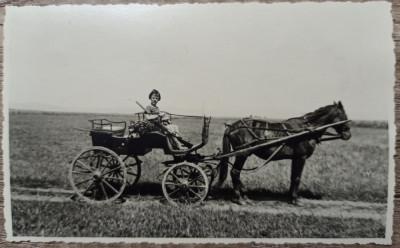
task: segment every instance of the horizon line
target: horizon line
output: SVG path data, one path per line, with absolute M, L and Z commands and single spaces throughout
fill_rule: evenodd
M 15 111 L 28 112 L 42 112 L 52 114 L 50 113 L 59 114 L 90 114 L 117 115 L 130 115 L 134 116 L 136 114 L 141 112 L 128 113 L 124 112 L 117 113 L 103 112 L 91 112 L 75 111 L 49 110 L 29 109 L 9 108 L 10 113 L 11 112 Z M 239 118 L 250 117 L 269 120 L 284 120 L 287 118 L 269 118 L 257 115 L 239 116 L 215 116 L 203 115 L 199 115 L 199 117 L 206 116 L 212 117 L 215 118 Z M 375 121 L 380 122 L 389 122 L 389 120 L 375 119 L 371 120 L 363 119 L 350 119 L 353 121 L 364 121 L 371 122 Z M 192 115 L 187 115 L 171 113 L 167 112 L 168 113 L 174 115 L 190 116 Z M 289 117 L 292 118 L 296 118 L 294 117 Z

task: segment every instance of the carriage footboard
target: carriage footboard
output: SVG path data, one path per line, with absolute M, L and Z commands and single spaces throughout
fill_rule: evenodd
M 171 154 L 180 155 L 188 154 L 203 147 L 204 146 L 208 143 L 209 130 L 210 120 L 211 122 L 211 117 L 205 117 L 204 115 L 203 119 L 202 138 L 202 139 L 201 143 L 195 145 L 189 149 L 181 150 L 175 150 L 172 146 L 169 140 L 170 139 L 167 139 L 167 143 L 168 149 L 169 150 Z

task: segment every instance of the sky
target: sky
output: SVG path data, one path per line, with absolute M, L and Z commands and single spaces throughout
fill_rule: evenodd
M 138 4 L 93 6 L 83 5 L 6 7 L 4 72 L 5 100 L 9 108 L 75 112 L 122 113 L 133 113 L 142 111 L 135 101 L 149 105 L 148 95 L 152 89 L 158 89 L 161 93 L 160 109 L 178 114 L 242 117 L 252 115 L 270 118 L 288 118 L 301 115 L 341 100 L 349 118 L 359 120 L 388 120 L 394 113 L 394 44 L 392 40 L 392 28 L 391 5 L 387 2 L 345 3 L 276 3 L 272 4 L 252 3 L 145 5 Z

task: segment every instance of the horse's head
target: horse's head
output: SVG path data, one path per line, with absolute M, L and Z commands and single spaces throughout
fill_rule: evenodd
M 341 102 L 339 101 L 338 103 L 334 103 L 333 108 L 333 115 L 334 117 L 332 121 L 333 123 L 341 121 L 345 121 L 348 120 L 343 106 Z M 347 140 L 351 138 L 350 126 L 349 122 L 346 122 L 346 123 L 339 125 L 333 126 L 333 127 L 343 140 Z
M 345 111 L 341 102 L 339 101 L 337 104 L 336 101 L 333 105 L 329 105 L 324 107 L 322 107 L 313 112 L 307 114 L 302 118 L 310 125 L 316 127 L 334 123 L 348 120 Z M 336 131 L 337 135 L 342 139 L 347 140 L 351 138 L 350 126 L 348 122 L 342 124 L 331 127 Z

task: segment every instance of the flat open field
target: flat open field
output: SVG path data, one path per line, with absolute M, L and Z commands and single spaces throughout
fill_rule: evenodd
M 91 145 L 91 137 L 86 133 L 73 128 L 91 128 L 87 119 L 104 118 L 116 121 L 129 121 L 133 116 L 82 114 L 55 114 L 20 112 L 10 112 L 10 166 L 12 197 L 13 231 L 15 236 L 54 236 L 67 237 L 72 236 L 101 237 L 229 237 L 332 238 L 367 237 L 380 238 L 384 236 L 387 193 L 388 155 L 388 133 L 386 128 L 352 127 L 352 138 L 348 141 L 331 141 L 319 145 L 311 158 L 307 161 L 300 186 L 300 194 L 303 198 L 299 206 L 289 206 L 284 199 L 289 188 L 290 170 L 290 161 L 273 162 L 257 171 L 242 174 L 243 181 L 248 189 L 250 198 L 255 203 L 250 206 L 240 207 L 228 201 L 232 195 L 230 179 L 221 190 L 211 190 L 210 198 L 197 208 L 180 210 L 169 205 L 164 201 L 161 189 L 161 175 L 165 168 L 160 162 L 171 159 L 158 149 L 143 157 L 142 176 L 137 187 L 130 192 L 126 192 L 126 202 L 102 205 L 93 205 L 69 200 L 71 187 L 68 180 L 68 163 L 83 149 Z M 212 119 L 210 128 L 209 143 L 199 152 L 203 154 L 213 154 L 221 147 L 224 124 L 229 119 Z M 172 121 L 179 126 L 182 136 L 196 143 L 200 141 L 201 119 L 176 119 Z M 253 157 L 246 162 L 247 169 L 258 166 L 263 161 Z

